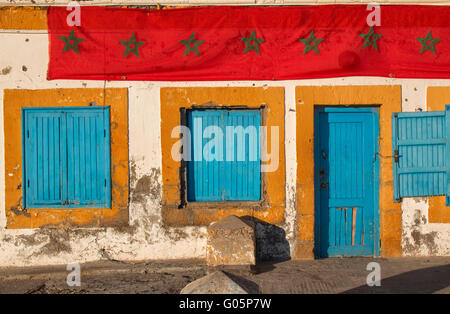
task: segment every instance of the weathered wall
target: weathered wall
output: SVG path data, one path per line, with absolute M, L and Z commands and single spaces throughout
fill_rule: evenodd
M 409 256 L 450 255 L 450 208 L 445 206 L 445 197 L 441 196 L 421 198 L 404 198 L 402 205 L 402 244 L 403 254 Z M 432 87 L 424 88 L 413 87 L 412 93 L 421 96 L 419 97 L 404 99 L 402 106 L 402 111 L 432 111 L 445 110 L 445 105 L 450 103 L 450 88 L 446 87 Z M 424 85 L 422 81 L 417 81 L 415 85 Z M 426 99 L 419 103 L 418 99 Z
M 418 108 L 427 109 L 427 87 L 432 86 L 450 86 L 450 80 L 408 80 L 384 78 L 347 78 L 312 80 L 247 82 L 243 81 L 219 82 L 124 82 L 45 80 L 48 61 L 48 42 L 46 30 L 31 26 L 31 30 L 0 30 L 0 105 L 0 129 L 3 130 L 7 117 L 3 116 L 3 90 L 8 89 L 128 88 L 129 145 L 128 150 L 130 187 L 129 202 L 129 227 L 89 228 L 73 228 L 63 225 L 58 228 L 20 229 L 6 229 L 5 192 L 5 170 L 4 133 L 0 131 L 0 266 L 11 265 L 37 265 L 66 263 L 72 261 L 82 262 L 103 259 L 131 260 L 206 257 L 206 230 L 203 226 L 167 227 L 162 222 L 162 176 L 160 91 L 162 87 L 280 87 L 284 89 L 285 111 L 285 208 L 282 221 L 275 226 L 261 224 L 257 226 L 257 238 L 264 244 L 258 253 L 260 257 L 266 258 L 295 256 L 295 248 L 297 216 L 296 188 L 297 168 L 296 133 L 296 105 L 295 90 L 296 86 L 345 85 L 400 85 L 402 92 L 402 107 L 404 111 L 413 111 Z M 402 246 L 404 255 L 450 255 L 450 223 L 430 222 L 427 200 L 405 199 L 402 205 Z M 32 20 L 24 23 L 28 26 Z

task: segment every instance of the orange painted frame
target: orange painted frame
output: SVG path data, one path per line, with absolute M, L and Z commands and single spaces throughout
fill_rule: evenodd
M 0 8 L 0 29 L 6 29 L 17 30 L 21 29 L 32 30 L 47 30 L 47 8 L 35 6 L 36 7 L 26 6 L 5 6 Z
M 7 224 L 7 228 L 13 229 L 24 228 L 37 228 L 43 226 L 65 224 L 74 226 L 93 227 L 123 225 L 128 223 L 128 100 L 127 89 L 121 88 L 112 88 L 110 89 L 59 89 L 37 90 L 4 90 L 4 97 L 5 170 L 5 204 Z M 87 106 L 91 105 L 110 106 L 111 146 L 111 181 L 112 208 L 83 208 L 61 209 L 50 208 L 24 209 L 22 202 L 22 170 L 21 107 L 44 107 Z
M 194 225 L 206 225 L 221 218 L 232 214 L 240 216 L 252 216 L 270 223 L 280 223 L 284 221 L 285 199 L 285 162 L 284 139 L 284 88 L 278 87 L 261 88 L 251 87 L 195 87 L 191 88 L 161 88 L 161 129 L 163 194 L 162 203 L 163 223 L 173 226 Z M 225 202 L 213 207 L 198 206 L 194 205 L 184 208 L 179 208 L 181 199 L 180 169 L 182 164 L 172 159 L 171 154 L 172 146 L 180 139 L 171 137 L 173 127 L 180 125 L 180 109 L 196 107 L 238 107 L 259 108 L 263 105 L 267 107 L 263 111 L 267 113 L 263 120 L 268 128 L 268 143 L 271 143 L 270 126 L 279 126 L 279 168 L 273 172 L 266 173 L 265 188 L 263 192 L 268 202 L 267 206 L 260 208 L 248 206 L 242 201 L 237 207 Z
M 380 256 L 401 256 L 401 203 L 393 203 L 393 193 L 392 148 L 392 136 L 391 119 L 392 113 L 401 111 L 401 86 L 296 86 L 296 120 L 297 128 L 296 132 L 297 156 L 297 219 L 295 255 L 297 259 L 314 259 L 314 214 L 315 210 L 314 193 L 314 105 L 349 106 L 379 105 L 379 110 L 380 120 L 379 154 L 380 160 L 380 185 L 379 189 L 380 195 Z
M 428 219 L 429 223 L 450 223 L 450 208 L 445 205 L 445 196 L 433 196 L 428 198 L 429 206 L 428 215 Z M 427 92 L 427 111 L 445 111 L 445 106 L 450 103 L 450 87 L 446 86 L 444 87 L 428 87 Z

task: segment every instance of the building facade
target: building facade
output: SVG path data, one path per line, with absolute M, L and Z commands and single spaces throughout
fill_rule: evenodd
M 450 255 L 450 211 L 447 205 L 448 129 L 446 105 L 450 104 L 450 73 L 438 65 L 429 72 L 441 72 L 439 78 L 404 78 L 356 75 L 321 78 L 210 80 L 107 78 L 73 78 L 77 75 L 58 64 L 52 67 L 52 50 L 57 42 L 66 49 L 62 40 L 49 37 L 48 1 L 33 1 L 34 6 L 19 6 L 3 1 L 0 11 L 0 97 L 1 109 L 0 157 L 0 266 L 46 265 L 93 261 L 103 259 L 127 260 L 204 258 L 206 254 L 206 226 L 230 214 L 251 217 L 256 223 L 257 255 L 260 260 L 299 259 L 338 256 L 379 256 L 384 257 Z M 249 142 L 238 144 L 229 139 L 221 140 L 209 154 L 217 154 L 220 146 L 225 156 L 233 146 L 232 158 L 206 165 L 195 158 L 204 155 L 204 143 L 213 138 L 206 127 L 216 125 L 220 128 L 210 132 L 227 136 L 226 126 L 242 126 L 249 131 Z M 165 11 L 169 16 L 172 9 L 161 5 L 111 1 L 91 1 L 88 5 L 128 5 L 130 10 Z M 298 1 L 232 1 L 235 6 L 279 6 L 316 4 Z M 216 2 L 169 1 L 164 5 L 181 6 L 216 5 Z M 84 52 L 66 50 L 63 55 L 74 58 Z M 239 149 L 243 145 L 249 148 L 239 161 Z M 75 27 L 86 44 L 90 37 Z M 65 6 L 65 2 L 54 1 L 50 4 Z M 181 125 L 191 132 L 186 136 Z M 181 53 L 187 48 L 180 43 Z M 439 53 L 448 54 L 446 47 Z

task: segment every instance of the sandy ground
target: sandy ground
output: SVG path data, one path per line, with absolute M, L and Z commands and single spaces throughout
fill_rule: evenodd
M 262 293 L 286 293 L 290 294 L 305 293 L 450 293 L 450 257 L 429 257 L 425 258 L 395 258 L 391 259 L 379 258 L 336 258 L 308 261 L 265 262 L 253 267 L 230 267 L 210 268 L 201 260 L 157 261 L 137 262 L 103 261 L 81 264 L 81 287 L 71 287 L 67 285 L 66 278 L 69 273 L 64 265 L 57 266 L 12 268 L 0 268 L 0 293 L 51 294 L 96 293 L 157 294 L 176 294 L 189 283 L 215 270 L 224 270 L 247 281 Z M 378 262 L 381 268 L 381 286 L 369 287 L 366 283 L 366 279 L 370 272 L 366 269 L 368 262 Z

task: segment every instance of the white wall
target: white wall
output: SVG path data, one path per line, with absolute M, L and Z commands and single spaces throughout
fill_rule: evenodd
M 135 187 L 141 177 L 150 176 L 157 190 L 161 185 L 161 149 L 159 90 L 163 86 L 280 86 L 285 88 L 286 110 L 286 192 L 287 202 L 285 214 L 285 223 L 280 226 L 285 230 L 292 250 L 294 246 L 296 171 L 296 140 L 295 85 L 375 85 L 398 84 L 402 85 L 403 101 L 403 110 L 411 111 L 418 107 L 426 108 L 426 86 L 450 86 L 450 80 L 407 80 L 369 77 L 363 78 L 344 78 L 313 80 L 248 82 L 242 81 L 217 82 L 116 82 L 69 80 L 46 81 L 46 75 L 48 60 L 48 41 L 46 32 L 15 32 L 1 31 L 0 36 L 0 102 L 2 107 L 3 89 L 91 88 L 116 87 L 129 87 L 129 118 L 130 122 L 129 137 L 129 151 L 130 167 L 135 169 L 136 179 L 131 182 L 131 188 Z M 2 130 L 0 134 L 0 266 L 25 265 L 63 264 L 72 261 L 84 262 L 106 258 L 126 260 L 189 258 L 205 257 L 205 227 L 163 228 L 161 224 L 160 192 L 156 199 L 146 196 L 145 202 L 131 202 L 130 207 L 130 222 L 133 227 L 120 230 L 112 228 L 80 229 L 73 231 L 62 229 L 50 230 L 44 229 L 6 230 L 4 195 L 5 191 L 4 172 L 4 135 Z M 450 255 L 450 224 L 431 224 L 424 222 L 420 232 L 438 232 L 439 236 L 435 237 L 436 249 L 437 254 Z M 427 217 L 427 202 L 414 203 L 414 199 L 403 202 L 403 218 L 404 244 L 410 239 L 411 221 L 418 210 Z M 3 129 L 3 107 L 0 113 L 0 129 Z M 427 250 L 421 248 L 416 254 L 428 254 Z M 2 69 L 9 69 L 9 73 L 2 75 Z M 27 68 L 26 73 L 21 69 L 24 64 Z

